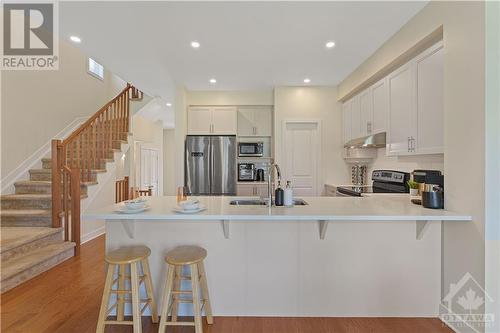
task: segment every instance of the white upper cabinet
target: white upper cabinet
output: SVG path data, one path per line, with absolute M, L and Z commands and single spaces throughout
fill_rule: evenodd
M 443 120 L 443 115 L 444 61 L 444 51 L 441 45 L 437 45 L 422 53 L 415 59 L 415 63 L 417 80 L 417 102 L 416 106 L 418 130 L 416 145 L 416 152 L 421 154 L 444 153 L 444 142 L 443 131 L 444 127 Z
M 269 107 L 239 107 L 238 110 L 238 136 L 272 136 L 272 109 Z
M 188 111 L 188 129 L 187 127 L 188 134 L 194 135 L 198 135 L 211 134 L 212 124 L 212 109 L 208 107 L 191 107 Z
M 193 135 L 236 135 L 237 131 L 237 111 L 235 107 L 190 107 L 188 111 L 188 134 Z
M 214 107 L 212 115 L 212 134 L 223 135 L 237 135 L 237 111 L 235 107 Z
M 437 43 L 394 71 L 359 94 L 343 103 L 343 124 L 344 142 L 360 137 L 386 131 L 387 147 L 387 155 L 435 154 L 444 152 L 443 127 L 443 91 L 444 81 L 443 43 Z
M 360 121 L 360 136 L 366 136 L 372 134 L 372 121 L 373 117 L 372 110 L 373 110 L 372 91 L 370 87 L 363 92 L 359 96 Z
M 414 139 L 417 133 L 416 128 L 415 105 L 415 79 L 413 68 L 410 63 L 402 66 L 394 72 L 389 75 L 387 81 L 389 93 L 389 126 L 387 148 L 388 155 L 395 155 L 413 153 L 414 147 Z
M 372 105 L 372 113 L 371 134 L 386 132 L 387 128 L 388 99 L 387 83 L 387 79 L 385 78 L 376 83 L 371 87 Z
M 361 116 L 359 99 L 359 95 L 353 98 L 351 104 L 351 139 L 353 139 L 358 138 L 363 136 L 361 129 Z
M 343 137 L 344 143 L 346 143 L 351 140 L 352 136 L 351 135 L 351 100 L 348 101 L 343 103 L 342 109 L 343 125 Z

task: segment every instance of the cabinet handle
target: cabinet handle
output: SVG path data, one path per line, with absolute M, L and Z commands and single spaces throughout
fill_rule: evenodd
M 411 140 L 409 136 L 407 139 L 407 148 L 408 152 L 411 152 L 411 147 L 410 140 Z
M 370 134 L 371 134 L 372 130 L 372 126 L 371 122 L 367 122 L 367 133 Z
M 415 152 L 416 151 L 415 142 L 416 141 L 414 137 L 412 135 L 411 139 L 412 143 L 412 152 Z

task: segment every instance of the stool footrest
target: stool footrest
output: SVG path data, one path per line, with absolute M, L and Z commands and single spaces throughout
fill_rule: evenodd
M 122 290 L 116 289 L 118 290 L 111 290 L 108 292 L 115 294 L 130 294 L 133 292 L 130 290 Z
M 110 325 L 133 325 L 133 321 L 123 321 L 111 320 L 107 320 L 103 323 Z
M 193 322 L 186 322 L 174 321 L 167 321 L 165 324 L 165 326 L 193 326 L 196 324 Z

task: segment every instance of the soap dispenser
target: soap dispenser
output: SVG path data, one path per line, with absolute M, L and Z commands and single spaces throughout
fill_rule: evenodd
M 280 181 L 278 181 L 278 183 L 277 187 L 275 191 L 275 206 L 283 206 L 284 204 L 284 192 L 282 188 L 281 187 Z
M 291 181 L 287 181 L 286 184 L 286 186 L 284 190 L 284 206 L 288 206 L 289 207 L 293 206 L 293 191 L 291 185 Z

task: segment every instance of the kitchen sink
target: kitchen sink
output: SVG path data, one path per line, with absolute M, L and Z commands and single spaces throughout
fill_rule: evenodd
M 247 205 L 261 205 L 265 206 L 266 204 L 266 200 L 260 199 L 238 199 L 230 202 L 230 205 L 244 206 Z M 305 200 L 301 199 L 295 199 L 294 201 L 294 205 L 299 206 L 309 205 L 308 204 Z

